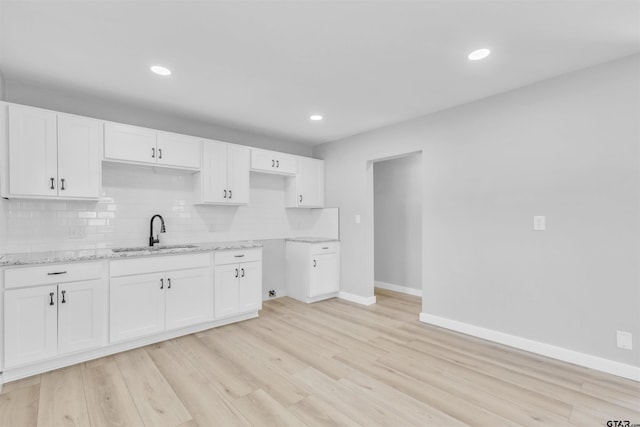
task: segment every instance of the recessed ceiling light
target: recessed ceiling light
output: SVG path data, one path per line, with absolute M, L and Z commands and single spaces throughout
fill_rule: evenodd
M 167 68 L 162 66 L 156 65 L 150 67 L 151 71 L 159 75 L 163 76 L 167 76 L 171 75 L 171 71 Z
M 321 115 L 312 115 L 308 118 L 313 121 L 318 121 L 323 120 L 323 116 Z
M 473 51 L 468 55 L 468 59 L 473 61 L 478 60 L 484 59 L 484 58 L 488 57 L 491 52 L 490 50 L 486 48 L 481 48 L 483 49 L 478 49 Z

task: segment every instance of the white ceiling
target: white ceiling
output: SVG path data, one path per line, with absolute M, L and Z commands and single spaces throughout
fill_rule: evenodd
M 310 144 L 322 143 L 478 99 L 567 72 L 640 52 L 640 0 L 602 0 L 400 1 L 240 1 L 0 1 L 0 6 L 0 69 L 7 81 L 53 86 L 110 97 L 201 120 Z M 469 62 L 465 56 L 477 47 L 489 47 L 493 54 L 485 61 Z M 149 73 L 149 65 L 162 64 L 174 71 L 172 77 L 164 78 Z M 308 116 L 313 113 L 324 114 L 324 122 L 310 122 Z

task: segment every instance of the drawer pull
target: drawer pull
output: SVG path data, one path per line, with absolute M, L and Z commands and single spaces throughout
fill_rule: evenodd
M 67 274 L 67 271 L 60 271 L 58 272 L 50 272 L 46 274 L 50 276 L 54 275 L 58 275 Z
M 246 255 L 242 254 L 240 255 L 236 255 L 233 257 L 237 258 L 241 258 L 245 256 Z
M 322 247 L 323 250 L 325 250 L 329 249 L 329 247 Z

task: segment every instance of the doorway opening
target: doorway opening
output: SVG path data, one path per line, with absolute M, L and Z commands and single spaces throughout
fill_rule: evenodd
M 374 256 L 374 287 L 381 288 L 422 297 L 422 174 L 422 154 L 419 152 L 373 162 Z

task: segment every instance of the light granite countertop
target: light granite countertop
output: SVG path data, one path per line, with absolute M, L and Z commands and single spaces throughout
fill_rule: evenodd
M 340 240 L 338 239 L 333 238 L 311 237 L 301 237 L 297 238 L 289 238 L 285 240 L 288 241 L 297 242 L 308 243 L 320 243 L 337 242 Z
M 136 247 L 105 249 L 83 250 L 69 250 L 42 252 L 0 254 L 0 267 L 45 264 L 52 263 L 86 261 L 108 259 L 117 259 L 150 256 L 214 251 L 263 247 L 262 244 L 251 241 L 237 241 L 235 242 L 218 242 L 176 245 L 160 245 L 153 249 L 146 247 Z

